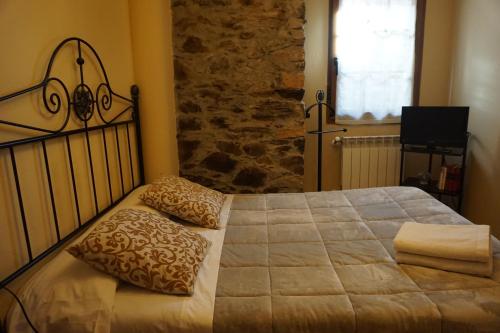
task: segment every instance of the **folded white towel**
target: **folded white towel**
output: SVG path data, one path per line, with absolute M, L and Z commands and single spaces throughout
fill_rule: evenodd
M 405 222 L 394 239 L 394 249 L 398 252 L 447 259 L 451 259 L 474 262 L 490 263 L 492 255 L 490 236 L 490 227 L 487 225 L 449 225 L 423 224 L 411 222 Z
M 397 251 L 395 256 L 398 263 L 428 267 L 443 270 L 481 276 L 490 277 L 493 273 L 493 260 L 491 259 L 487 262 L 476 262 L 441 258 L 398 252 Z

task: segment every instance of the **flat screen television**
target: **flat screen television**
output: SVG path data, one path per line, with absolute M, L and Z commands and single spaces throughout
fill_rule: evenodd
M 440 146 L 445 147 L 462 147 L 466 141 L 467 135 L 469 107 L 402 107 L 400 142 L 404 144 L 424 145 L 430 147 Z

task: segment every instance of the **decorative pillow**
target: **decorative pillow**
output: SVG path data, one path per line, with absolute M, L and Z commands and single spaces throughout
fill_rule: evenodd
M 107 220 L 102 221 L 78 244 L 70 247 L 66 250 L 77 258 L 81 259 L 93 267 L 132 284 L 152 290 L 168 294 L 192 294 L 199 267 L 204 259 L 210 242 L 203 237 L 170 220 L 157 214 L 135 209 L 124 209 L 119 211 Z
M 165 176 L 152 183 L 143 194 L 139 197 L 146 204 L 165 213 L 170 214 L 192 223 L 205 227 L 215 229 L 219 226 L 220 212 L 225 200 L 224 194 L 189 181 L 183 178 L 175 176 Z

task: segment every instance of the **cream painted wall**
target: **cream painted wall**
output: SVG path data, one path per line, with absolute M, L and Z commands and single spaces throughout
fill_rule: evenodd
M 465 216 L 475 223 L 491 225 L 493 232 L 496 236 L 500 235 L 500 134 L 500 45 L 499 41 L 500 29 L 498 18 L 500 11 L 500 1 L 482 0 L 461 0 L 457 2 L 456 31 L 453 69 L 452 73 L 451 96 L 451 105 L 470 105 L 469 130 L 473 133 L 470 143 L 465 202 Z
M 427 0 L 422 74 L 420 104 L 425 105 L 436 104 L 447 105 L 449 88 L 451 38 L 454 0 Z M 329 0 L 306 0 L 306 17 L 307 23 L 305 27 L 306 43 L 305 104 L 309 106 L 315 102 L 315 92 L 319 89 L 326 90 L 327 81 L 328 37 L 328 6 Z M 323 190 L 340 189 L 341 166 L 340 157 L 340 148 L 331 144 L 336 134 L 326 134 L 323 139 Z M 304 191 L 316 191 L 316 162 L 317 138 L 306 136 Z M 379 135 L 390 135 L 399 134 L 399 124 L 394 125 L 371 125 L 345 126 L 349 131 L 344 136 Z M 313 117 L 305 123 L 308 130 L 316 129 L 317 118 Z M 420 161 L 416 160 L 412 164 L 420 167 Z M 326 128 L 333 127 L 325 123 Z
M 130 18 L 131 22 L 134 64 L 136 81 L 140 88 L 140 99 L 142 134 L 144 153 L 146 182 L 150 182 L 162 175 L 171 174 L 178 174 L 179 167 L 177 147 L 174 86 L 172 38 L 172 24 L 170 0 L 130 0 Z
M 427 2 L 424 33 L 424 40 L 423 59 L 420 98 L 420 104 L 432 106 L 439 105 L 448 105 L 450 81 L 451 61 L 452 50 L 455 7 L 456 0 L 431 0 Z

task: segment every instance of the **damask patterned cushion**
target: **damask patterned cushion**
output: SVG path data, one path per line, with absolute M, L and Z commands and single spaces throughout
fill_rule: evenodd
M 168 294 L 192 294 L 199 267 L 204 259 L 210 242 L 203 237 L 174 222 L 160 215 L 136 209 L 122 209 L 106 220 L 102 221 L 78 244 L 70 247 L 66 250 L 77 258 L 81 259 L 93 267 L 132 284 L 152 290 Z
M 152 183 L 144 193 L 140 197 L 146 204 L 165 213 L 170 214 L 189 222 L 205 227 L 214 229 L 218 228 L 220 216 L 220 212 L 225 200 L 224 194 L 189 181 L 183 178 L 175 176 L 165 176 Z

